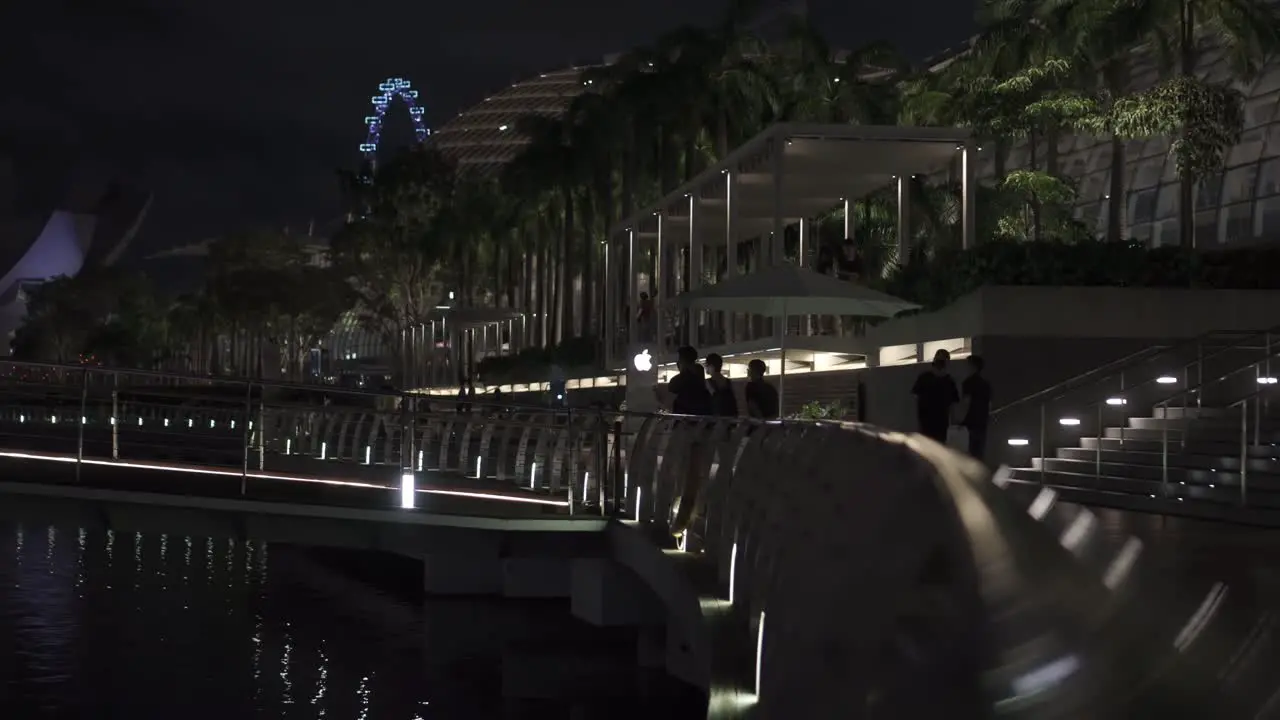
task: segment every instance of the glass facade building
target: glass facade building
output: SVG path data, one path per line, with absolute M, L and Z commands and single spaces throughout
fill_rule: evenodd
M 514 84 L 464 111 L 430 135 L 432 144 L 464 170 L 494 173 L 514 159 L 528 143 L 528 139 L 516 130 L 521 118 L 532 115 L 558 117 L 566 111 L 572 102 L 585 88 L 580 74 L 590 66 L 577 66 L 546 73 Z
M 1256 79 L 1246 82 L 1235 80 L 1235 86 L 1246 96 L 1244 129 L 1239 142 L 1227 152 L 1224 172 L 1199 182 L 1195 190 L 1196 247 L 1207 248 L 1280 240 L 1280 117 L 1276 116 L 1280 97 L 1280 62 L 1269 62 Z M 1123 217 L 1126 236 L 1155 245 L 1178 244 L 1178 181 L 1168 137 L 1127 142 L 1125 167 L 1112 169 L 1110 143 L 1106 137 L 1062 136 L 1058 145 L 1061 172 L 1078 183 L 1077 217 L 1105 234 L 1110 190 L 1110 172 L 1123 172 L 1125 191 Z M 1200 77 L 1215 82 L 1227 82 L 1232 76 L 1222 49 L 1210 49 L 1204 53 L 1199 70 Z M 1133 90 L 1154 86 L 1159 75 L 1153 58 L 1139 56 L 1132 70 Z M 1029 154 L 1026 146 L 1013 148 L 1007 161 L 1007 168 L 1026 167 Z M 979 162 L 978 177 L 992 177 L 995 162 L 988 152 Z

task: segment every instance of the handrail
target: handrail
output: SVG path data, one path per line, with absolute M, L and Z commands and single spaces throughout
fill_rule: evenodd
M 1161 425 L 1161 478 L 1163 495 L 1168 496 L 1169 446 L 1169 434 L 1168 409 L 1172 401 L 1179 398 L 1183 399 L 1182 431 L 1180 439 L 1180 447 L 1185 451 L 1188 432 L 1188 419 L 1185 409 L 1185 399 L 1195 392 L 1198 398 L 1203 398 L 1203 389 L 1233 377 L 1246 370 L 1253 369 L 1258 378 L 1259 364 L 1280 357 L 1280 351 L 1271 353 L 1225 373 L 1216 378 L 1198 383 L 1195 387 L 1184 388 L 1154 404 L 1152 408 L 1164 408 L 1164 421 Z M 1240 474 L 1243 482 L 1247 474 L 1247 396 L 1242 411 L 1241 456 Z M 1228 407 L 1232 408 L 1243 401 L 1232 402 Z
M 1116 365 L 1128 367 L 1128 363 L 1148 354 L 1153 350 L 1161 351 L 1152 354 L 1153 357 L 1164 351 L 1174 349 L 1182 345 L 1165 346 L 1157 345 L 1147 347 L 1101 366 L 1084 372 L 1060 382 L 1054 385 L 1013 401 L 991 411 L 992 417 L 1010 408 L 1027 403 L 1076 383 L 1100 372 L 1125 369 Z M 1197 338 L 1186 342 L 1194 342 L 1200 338 Z
M 1256 331 L 1230 331 L 1218 330 L 1210 331 L 1188 339 L 1168 345 L 1153 345 L 1099 367 L 1089 370 L 995 409 L 991 413 L 992 417 L 1009 409 L 1057 392 L 1056 396 L 1049 398 L 1046 402 L 1058 399 L 1068 393 L 1083 387 L 1117 377 L 1122 372 L 1145 361 L 1202 343 L 1208 339 L 1225 335 L 1244 335 L 1243 339 L 1219 351 L 1215 356 L 1226 350 L 1235 349 L 1253 339 L 1273 333 L 1280 333 L 1280 325 Z M 1093 378 L 1090 382 L 1080 384 L 1081 381 L 1108 370 L 1108 374 Z M 1183 368 L 1196 363 L 1186 363 Z

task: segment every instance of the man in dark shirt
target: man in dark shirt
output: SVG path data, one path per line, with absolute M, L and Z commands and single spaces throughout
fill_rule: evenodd
M 984 460 L 989 423 L 992 391 L 991 386 L 983 374 L 984 362 L 980 356 L 972 355 L 967 359 L 972 372 L 961 384 L 961 394 L 966 404 L 965 413 L 961 424 L 968 429 L 969 454 L 978 460 Z
M 681 346 L 677 352 L 677 361 L 678 373 L 669 381 L 667 389 L 672 397 L 671 411 L 676 414 L 697 415 L 712 415 L 711 397 L 703 367 L 697 363 L 697 351 L 691 346 Z
M 930 368 L 917 377 L 911 392 L 916 396 L 918 427 L 920 433 L 945 445 L 953 407 L 959 400 L 959 394 L 955 382 L 947 372 L 950 356 L 946 350 L 937 350 Z
M 748 410 L 748 416 L 753 418 L 770 420 L 779 418 L 779 399 L 777 390 L 764 379 L 766 365 L 762 360 L 754 359 L 748 365 L 748 382 L 743 390 Z

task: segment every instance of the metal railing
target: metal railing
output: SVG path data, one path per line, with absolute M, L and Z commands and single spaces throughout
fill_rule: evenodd
M 1180 401 L 1178 450 L 1185 453 L 1192 430 L 1189 398 L 1195 397 L 1197 411 L 1203 409 L 1203 398 L 1207 389 L 1224 385 L 1243 376 L 1247 380 L 1252 379 L 1253 389 L 1242 397 L 1227 403 L 1225 410 L 1240 409 L 1239 484 L 1240 490 L 1239 504 L 1246 507 L 1248 503 L 1247 480 L 1250 456 L 1248 448 L 1261 446 L 1261 424 L 1277 379 L 1270 374 L 1271 361 L 1280 356 L 1280 351 L 1271 352 L 1268 344 L 1268 353 L 1264 357 L 1194 386 L 1181 389 L 1153 406 L 1153 415 L 1161 420 L 1161 494 L 1167 499 L 1170 495 L 1169 469 L 1170 465 L 1170 410 L 1174 401 Z M 1253 435 L 1250 444 L 1249 425 L 1249 408 L 1252 403 L 1254 412 Z M 1203 421 L 1208 419 L 1197 414 L 1196 419 Z
M 1183 388 L 1200 386 L 1207 371 L 1211 372 L 1216 362 L 1226 362 L 1230 372 L 1242 370 L 1269 356 L 1275 338 L 1280 337 L 1280 327 L 1254 332 L 1211 332 L 1180 343 L 1141 350 L 1003 406 L 992 412 L 993 420 L 1014 408 L 1035 403 L 1038 435 L 1036 451 L 1040 481 L 1045 483 L 1051 443 L 1050 407 L 1068 399 L 1072 409 L 1057 420 L 1058 424 L 1071 429 L 1091 422 L 1095 425 L 1094 479 L 1097 486 L 1101 483 L 1104 440 L 1108 411 L 1121 411 L 1138 404 L 1146 393 L 1167 385 L 1180 384 Z M 1154 403 L 1174 398 L 1154 392 L 1148 398 Z M 1123 447 L 1126 442 L 1126 427 L 1120 423 L 1118 443 Z M 1010 445 L 1016 439 L 1020 445 L 1031 444 L 1028 438 L 1010 438 Z M 1240 353 L 1251 354 L 1257 351 L 1257 355 L 1241 359 Z M 1196 403 L 1202 402 L 1202 396 L 1196 395 Z
M 1151 715 L 1164 706 L 1154 674 L 1167 667 L 1180 623 L 1152 624 L 1160 598 L 1141 594 L 1126 550 L 1072 554 L 1071 542 L 1097 549 L 1087 511 L 1051 502 L 1033 512 L 990 480 L 990 470 L 929 440 L 850 423 L 782 422 L 471 404 L 471 408 L 415 408 L 413 397 L 313 387 L 287 395 L 283 385 L 207 380 L 217 392 L 191 393 L 129 383 L 129 371 L 76 368 L 58 384 L 0 383 L 0 439 L 15 437 L 38 416 L 41 431 L 23 439 L 74 443 L 76 463 L 141 455 L 197 438 L 225 463 L 249 493 L 270 477 L 289 478 L 287 462 L 299 473 L 366 468 L 384 480 L 388 469 L 464 474 L 474 463 L 479 480 L 522 487 L 535 497 L 563 498 L 563 505 L 630 520 L 702 559 L 684 567 L 713 569 L 705 584 L 680 586 L 672 559 L 635 534 L 610 526 L 618 558 L 648 582 L 666 581 L 664 599 L 686 641 L 681 662 L 723 663 L 705 677 L 726 678 L 774 715 L 815 704 L 850 716 L 866 710 L 865 694 L 848 692 L 849 681 L 866 682 L 887 717 L 941 716 L 968 702 L 963 715 L 981 716 L 1017 701 L 1022 709 L 1085 717 L 1103 707 L 1122 707 Z M 1028 694 L 1016 686 L 993 694 L 990 676 L 1041 673 L 1065 654 L 1102 672 L 1067 672 L 1057 693 Z M 818 644 L 846 657 L 874 659 L 850 672 L 816 673 L 806 661 Z M 945 683 L 921 656 L 956 658 L 955 649 L 972 649 Z M 885 653 L 886 628 L 910 633 L 911 653 Z M 740 642 L 755 648 L 756 662 L 746 670 L 723 644 Z M 714 636 L 697 632 L 699 622 L 725 618 Z M 1056 641 L 1025 644 L 1029 628 Z M 974 628 L 987 628 L 986 642 L 974 642 Z M 1218 707 L 1208 694 L 1199 715 Z M 1094 680 L 1111 677 L 1116 693 Z M 369 489 L 391 489 L 386 482 L 369 482 Z M 921 697 L 936 705 L 919 713 Z M 1144 647 L 1131 648 L 1136 628 Z
M 0 454 L 73 462 L 78 483 L 85 465 L 201 468 L 211 474 L 240 479 L 236 495 L 252 495 L 254 483 L 300 480 L 348 482 L 352 487 L 397 489 L 406 476 L 428 474 L 465 487 L 537 499 L 572 512 L 605 512 L 613 506 L 627 440 L 620 414 L 603 409 L 529 407 L 513 403 L 492 404 L 473 400 L 439 402 L 410 393 L 374 392 L 336 387 L 187 376 L 91 366 L 60 366 L 0 361 L 0 444 L 9 445 Z
M 1126 374 L 1130 374 L 1141 366 L 1194 350 L 1196 354 L 1195 359 L 1186 361 L 1175 369 L 1184 372 L 1214 356 L 1204 356 L 1205 350 L 1216 348 L 1223 352 L 1245 347 L 1250 343 L 1260 339 L 1269 346 L 1272 336 L 1280 338 L 1280 325 L 1263 330 L 1238 332 L 1230 331 L 1211 331 L 1189 339 L 1166 345 L 1162 344 L 1152 345 L 1076 375 L 994 409 L 991 414 L 993 418 L 1014 408 L 1042 399 L 1046 403 L 1061 399 L 1075 392 L 1092 388 L 1099 384 L 1117 380 L 1123 390 Z M 1224 346 L 1214 345 L 1213 340 L 1236 338 L 1231 344 Z

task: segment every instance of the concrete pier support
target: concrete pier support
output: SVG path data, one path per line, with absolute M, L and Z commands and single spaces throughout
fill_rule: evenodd
M 613 561 L 604 559 L 580 559 L 573 562 L 571 603 L 572 615 L 596 626 L 605 627 L 665 624 L 665 611 L 651 590 L 633 572 Z

